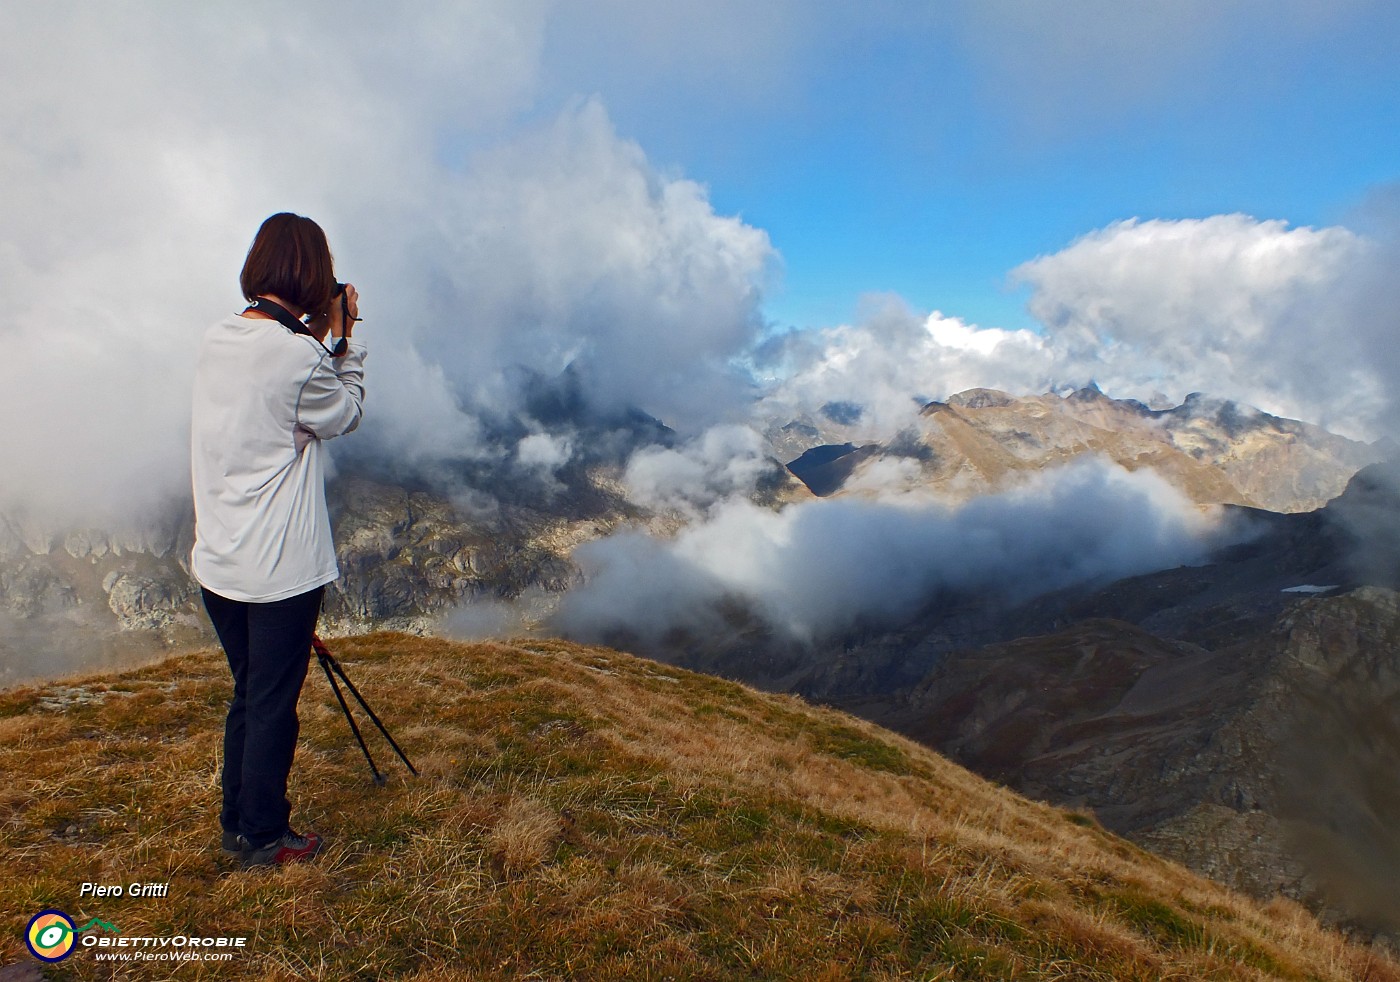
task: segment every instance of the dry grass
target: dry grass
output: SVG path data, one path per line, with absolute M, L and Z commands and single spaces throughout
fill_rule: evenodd
M 30 915 L 50 906 L 116 923 L 124 935 L 243 934 L 248 951 L 225 964 L 112 965 L 83 950 L 58 966 L 57 977 L 323 979 L 803 979 L 1400 980 L 1397 963 L 1321 929 L 1299 906 L 1281 902 L 1262 907 L 1106 834 L 1089 819 L 1018 799 L 911 742 L 845 715 L 609 651 L 557 642 L 470 645 L 380 633 L 333 643 L 344 666 L 420 766 L 422 778 L 407 777 L 395 762 L 387 788 L 375 788 L 324 680 L 313 675 L 302 698 L 303 741 L 293 773 L 294 823 L 323 832 L 329 845 L 318 862 L 278 871 L 239 873 L 217 852 L 218 747 L 228 681 L 220 657 L 207 651 L 117 676 L 0 693 L 0 827 L 6 847 L 0 862 L 0 897 L 11 927 L 0 934 L 0 964 L 30 961 L 19 937 Z M 81 882 L 170 882 L 168 899 L 78 898 Z

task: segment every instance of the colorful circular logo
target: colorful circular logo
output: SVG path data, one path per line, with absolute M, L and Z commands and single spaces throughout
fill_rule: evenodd
M 26 943 L 31 953 L 37 958 L 46 962 L 59 962 L 71 954 L 75 944 L 75 928 L 71 919 L 61 910 L 49 909 L 36 914 L 30 921 L 26 931 Z

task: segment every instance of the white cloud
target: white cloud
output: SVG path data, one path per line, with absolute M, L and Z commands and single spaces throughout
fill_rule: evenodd
M 609 407 L 640 406 L 671 424 L 694 430 L 731 412 L 744 384 L 729 362 L 747 347 L 759 326 L 759 287 L 775 254 L 764 232 L 715 213 L 702 186 L 688 179 L 664 177 L 650 166 L 639 146 L 618 136 L 600 103 L 589 99 L 547 124 L 474 157 L 461 185 L 440 203 L 439 270 L 445 323 L 434 331 L 434 352 L 473 381 L 481 398 L 498 405 L 510 399 L 500 388 L 499 368 L 516 363 L 552 376 L 572 363 L 590 400 Z
M 910 616 L 944 589 L 981 591 L 1016 600 L 1077 583 L 1104 581 L 1194 561 L 1204 554 L 1215 524 L 1151 471 L 1130 473 L 1107 462 L 1085 461 L 1037 476 L 1024 486 L 976 500 L 956 510 L 910 495 L 881 500 L 846 498 L 810 500 L 775 512 L 735 498 L 667 541 L 632 532 L 586 544 L 575 551 L 586 581 L 563 598 L 552 626 L 579 637 L 600 637 L 624 628 L 653 643 L 677 626 L 711 632 L 723 630 L 722 603 L 740 599 L 783 634 L 806 641 L 861 624 L 894 624 Z
M 1107 391 L 1132 395 L 1157 388 L 1176 399 L 1195 389 L 1358 433 L 1373 432 L 1384 411 L 1387 380 L 1373 369 L 1373 345 L 1349 308 L 1359 285 L 1358 276 L 1375 262 L 1375 245 L 1344 228 L 1291 228 L 1283 221 L 1259 221 L 1243 215 L 1221 215 L 1199 220 L 1119 222 L 1085 236 L 1063 250 L 1019 266 L 1012 275 L 1033 288 L 1029 309 L 1045 326 L 1059 371 L 1071 376 L 1096 378 Z
M 400 293 L 397 256 L 425 213 L 435 170 L 431 151 L 435 128 L 449 118 L 465 125 L 490 125 L 527 99 L 538 42 L 538 16 L 525 4 L 481 2 L 353 13 L 336 4 L 121 6 L 29 5 L 9 10 L 0 52 L 0 285 L 7 302 L 0 373 L 0 456 L 7 473 L 0 508 L 22 499 L 31 511 L 98 524 L 124 519 L 138 522 L 187 493 L 188 386 L 199 336 L 208 324 L 238 306 L 237 275 L 252 234 L 266 214 L 288 209 L 310 212 L 328 228 L 342 268 L 361 282 L 370 313 Z M 365 328 L 374 343 L 403 343 L 382 320 Z
M 144 517 L 187 495 L 188 383 L 200 334 L 209 323 L 240 306 L 236 277 L 252 234 L 265 215 L 287 209 L 312 215 L 328 230 L 340 274 L 360 287 L 366 321 L 359 329 L 369 347 L 367 421 L 353 439 L 372 456 L 418 465 L 484 454 L 474 402 L 507 399 L 502 372 L 516 363 L 549 373 L 573 360 L 588 394 L 600 402 L 640 404 L 697 428 L 729 411 L 740 383 L 726 365 L 756 329 L 759 284 L 774 254 L 763 233 L 713 211 L 703 185 L 656 171 L 636 145 L 618 136 L 600 103 L 587 100 L 523 130 L 516 122 L 537 96 L 547 4 L 480 0 L 379 10 L 326 3 L 77 8 L 59 3 L 9 10 L 0 50 L 0 286 L 8 307 L 0 332 L 0 419 L 0 456 L 6 471 L 0 506 L 95 524 Z
M 815 416 L 828 403 L 849 403 L 863 407 L 858 430 L 872 439 L 886 439 L 913 421 L 924 400 L 940 398 L 976 386 L 1041 391 L 1051 383 L 1050 363 L 1043 340 L 1032 332 L 977 328 L 938 312 L 920 316 L 893 298 L 883 298 L 860 323 L 810 332 L 795 332 L 769 342 L 760 353 L 760 360 L 779 378 L 766 399 L 767 411 L 774 415 L 807 413 Z
M 1396 430 L 1400 364 L 1394 339 L 1400 327 L 1400 290 L 1393 272 L 1400 249 L 1393 215 L 1379 207 L 1378 231 L 1366 237 L 1343 227 L 1311 228 L 1236 214 L 1184 220 L 1125 220 L 1091 232 L 1055 253 L 1034 259 L 1012 270 L 1012 278 L 1030 287 L 1029 311 L 1043 326 L 1042 333 L 978 327 L 937 312 L 923 316 L 888 298 L 857 323 L 815 332 L 795 332 L 769 341 L 758 358 L 775 377 L 764 404 L 772 415 L 817 414 L 826 403 L 852 402 L 865 410 L 855 431 L 870 439 L 888 439 L 918 411 L 915 397 L 936 398 L 979 385 L 1021 394 L 1095 381 L 1112 396 L 1178 401 L 1193 390 L 1242 402 L 1368 440 Z
M 200 331 L 239 304 L 235 276 L 257 222 L 283 208 L 311 214 L 328 228 L 341 273 L 362 289 L 370 354 L 368 417 L 353 440 L 376 456 L 418 466 L 489 455 L 475 410 L 517 399 L 516 364 L 547 375 L 573 363 L 586 396 L 604 405 L 636 405 L 690 434 L 745 415 L 752 392 L 733 364 L 757 338 L 760 291 L 776 254 L 764 231 L 716 211 L 703 184 L 658 169 L 637 144 L 618 134 L 601 100 L 584 98 L 553 114 L 539 93 L 597 70 L 596 38 L 570 36 L 580 17 L 540 2 L 477 0 L 378 10 L 325 3 L 131 6 L 22 5 L 8 12 L 0 48 L 0 284 L 8 315 L 0 325 L 0 418 L 21 423 L 0 430 L 0 503 L 101 524 L 123 515 L 138 521 L 186 492 L 187 384 Z M 827 403 L 860 403 L 871 438 L 890 436 L 928 398 L 979 385 L 1024 391 L 1096 376 L 1110 391 L 1203 389 L 1325 422 L 1371 426 L 1397 381 L 1385 251 L 1343 229 L 1297 229 L 1232 215 L 1189 222 L 1125 222 L 1021 267 L 1046 333 L 989 329 L 886 302 L 854 324 L 772 340 L 754 359 L 778 377 L 764 405 L 814 413 Z M 636 65 L 672 64 L 675 51 L 696 43 L 674 74 L 698 100 L 712 64 L 725 64 L 725 97 L 762 99 L 786 88 L 806 57 L 860 17 L 828 9 L 810 20 L 818 42 L 788 37 L 808 12 L 789 2 L 752 13 L 685 4 L 672 14 L 608 3 L 596 25 L 636 28 L 624 47 Z M 727 430 L 717 443 L 634 460 L 634 493 L 704 507 L 747 482 L 757 464 L 753 450 Z M 558 72 L 541 58 L 577 50 Z M 757 65 L 753 53 L 780 45 L 773 61 Z M 727 475 L 714 455 L 728 453 L 737 462 Z M 1111 13 L 1094 31 L 1122 27 Z M 905 16 L 878 14 L 886 28 Z
M 888 497 L 900 494 L 927 494 L 927 478 L 919 461 L 913 458 L 889 456 L 876 458 L 861 466 L 841 486 L 842 493 Z
M 571 442 L 566 438 L 553 436 L 546 433 L 539 433 L 523 437 L 517 445 L 516 452 L 517 461 L 524 467 L 533 468 L 542 468 L 552 472 L 566 463 L 572 455 Z
M 679 511 L 694 517 L 718 502 L 736 496 L 745 496 L 753 492 L 760 478 L 774 466 L 766 456 L 762 438 L 751 427 L 735 425 L 722 425 L 708 429 L 698 437 L 677 448 L 649 447 L 636 451 L 629 460 L 623 480 L 630 499 L 648 508 Z
M 557 478 L 557 471 L 569 462 L 573 455 L 573 441 L 568 437 L 542 432 L 527 435 L 518 441 L 515 448 L 514 463 L 517 469 L 533 479 L 541 489 L 552 495 L 563 489 L 564 485 Z

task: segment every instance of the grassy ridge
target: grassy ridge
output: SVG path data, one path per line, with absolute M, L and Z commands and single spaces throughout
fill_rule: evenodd
M 328 850 L 315 864 L 243 874 L 217 852 L 218 755 L 228 678 L 219 655 L 203 652 L 125 674 L 0 693 L 0 824 L 6 849 L 0 857 L 0 964 L 33 963 L 20 938 L 28 918 L 47 906 L 112 922 L 126 935 L 246 934 L 250 946 L 230 963 L 112 965 L 84 949 L 48 971 L 59 978 L 488 979 L 1166 979 L 1400 980 L 1397 964 L 1323 930 L 1300 907 L 1280 901 L 1263 908 L 1106 834 L 1088 818 L 1024 801 L 965 772 L 924 748 L 848 716 L 606 650 L 555 642 L 468 644 L 383 634 L 334 642 L 335 653 L 424 773 L 413 780 L 394 762 L 388 787 L 375 788 L 324 680 L 313 675 L 302 698 L 302 743 L 293 773 L 294 824 L 324 833 Z M 167 899 L 78 898 L 80 883 L 170 882 Z

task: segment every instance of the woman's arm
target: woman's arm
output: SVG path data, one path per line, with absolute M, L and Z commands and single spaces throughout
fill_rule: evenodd
M 324 337 L 326 346 L 333 351 L 342 337 L 347 340 L 347 351 L 342 357 L 322 358 L 304 386 L 298 400 L 297 425 L 323 440 L 342 435 L 355 429 L 360 421 L 364 395 L 363 374 L 364 346 L 357 343 L 350 343 L 354 324 L 358 317 L 358 293 L 352 284 L 345 284 L 343 299 L 336 297 L 324 319 L 318 324 L 311 325 L 319 341 Z
M 367 351 L 361 343 L 351 341 L 345 355 L 337 358 L 322 355 L 301 389 L 296 406 L 296 423 L 320 439 L 327 440 L 353 431 L 360 422 L 364 397 L 363 364 Z

